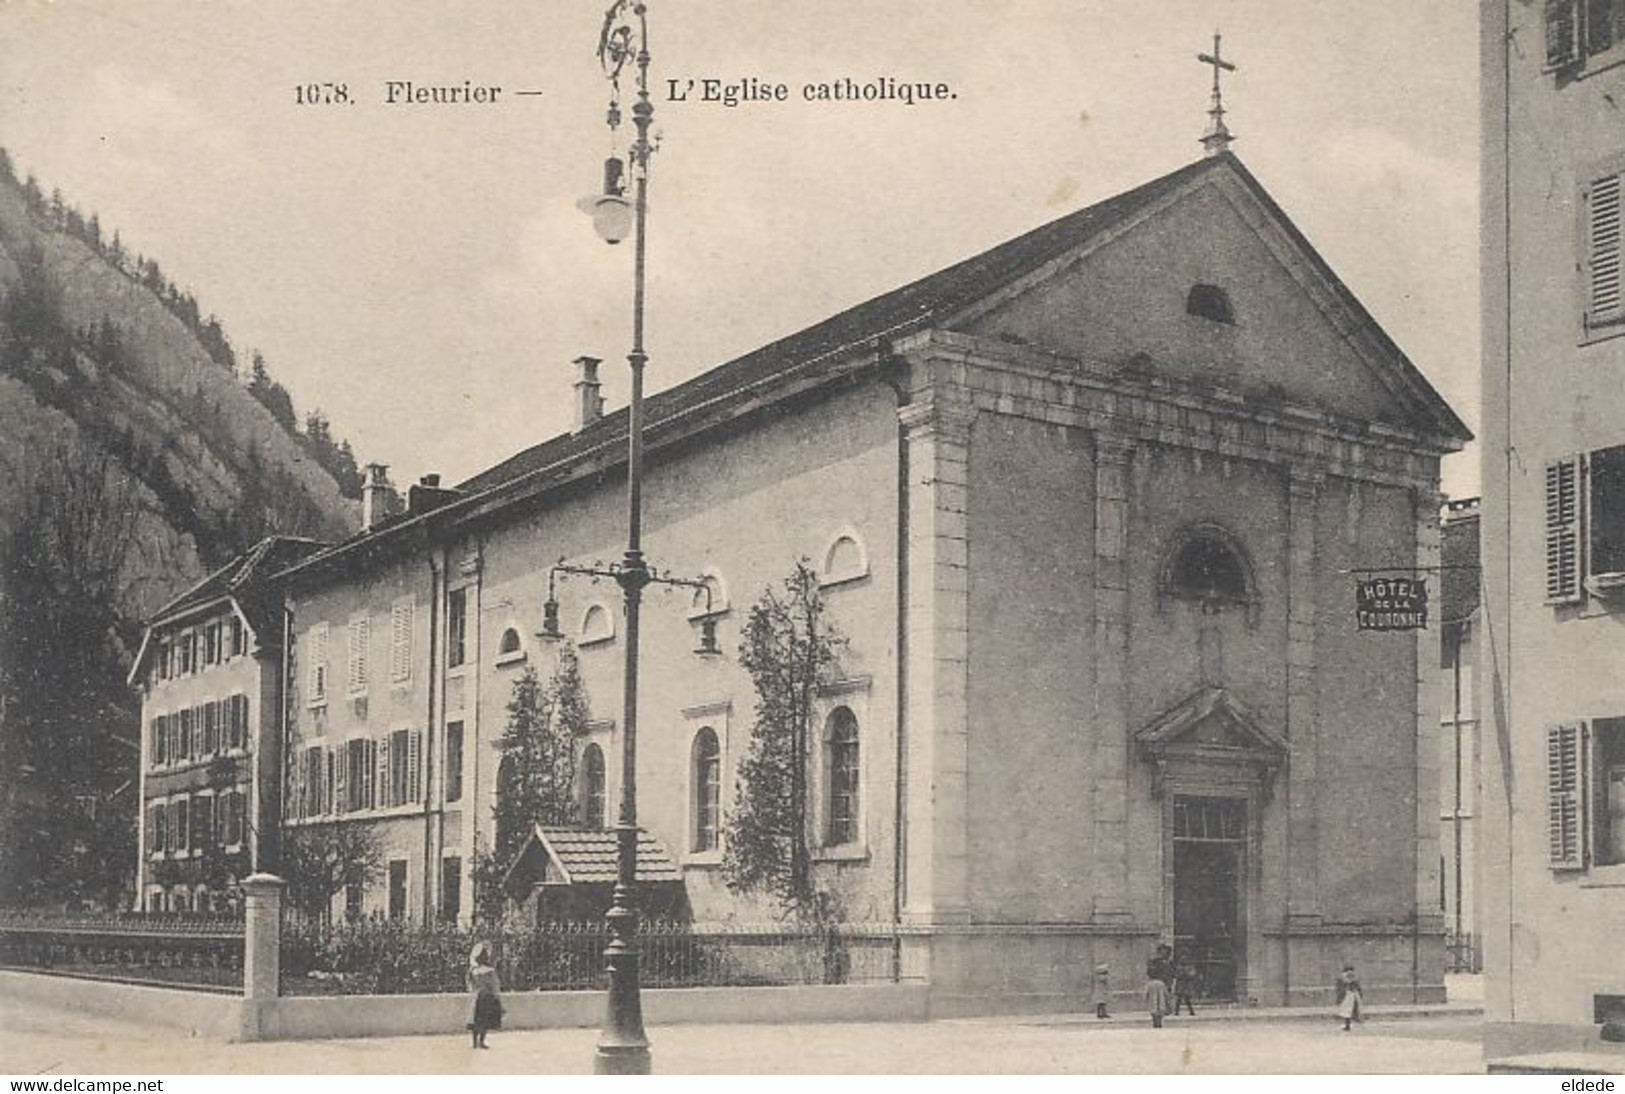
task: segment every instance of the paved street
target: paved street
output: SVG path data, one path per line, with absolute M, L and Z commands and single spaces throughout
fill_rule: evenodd
M 1345 1035 L 1334 1022 L 1246 1020 L 1176 1023 L 1155 1032 L 1141 1016 L 1104 1022 L 1077 1016 L 983 1019 L 914 1023 L 655 1027 L 650 1030 L 656 1069 L 663 1074 L 800 1073 L 1481 1073 L 1476 1015 L 1374 1020 Z M 241 1045 L 213 1042 L 86 1017 L 29 1010 L 0 999 L 0 1073 L 119 1074 L 188 1073 L 576 1073 L 589 1071 L 596 1030 L 519 1032 L 493 1035 L 491 1051 L 472 1051 L 462 1035 Z

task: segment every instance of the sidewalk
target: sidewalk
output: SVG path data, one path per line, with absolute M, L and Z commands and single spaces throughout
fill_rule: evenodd
M 1199 1006 L 1195 1015 L 1184 1014 L 1164 1018 L 1165 1025 L 1275 1023 L 1313 1022 L 1325 1024 L 1337 1021 L 1329 1007 L 1260 1007 L 1231 1004 Z M 1426 1018 L 1457 1018 L 1474 1021 L 1483 1015 L 1483 1003 L 1477 1000 L 1463 1000 L 1452 1003 L 1377 1005 L 1362 1008 L 1363 1021 L 1378 1022 Z M 966 1022 L 987 1021 L 1023 1024 L 1109 1027 L 1115 1024 L 1150 1024 L 1149 1016 L 1141 1011 L 1117 1011 L 1107 1020 L 1098 1019 L 1091 1013 L 1075 1013 L 1011 1017 L 1005 1016 L 992 1019 L 959 1019 Z
M 650 1026 L 649 1032 L 656 1074 L 1016 1074 L 1483 1073 L 1479 1025 L 1471 1003 L 1440 1008 L 1374 1008 L 1371 1019 L 1347 1034 L 1325 1008 L 1217 1009 L 1153 1029 L 1144 1014 L 1099 1021 L 1091 1015 L 1047 1015 L 912 1022 Z M 239 1044 L 153 1035 L 153 1030 L 35 1008 L 11 1007 L 0 997 L 0 1074 L 335 1074 L 583 1074 L 590 1071 L 599 1031 L 582 1029 L 493 1033 L 490 1052 L 473 1051 L 461 1029 L 431 1036 Z

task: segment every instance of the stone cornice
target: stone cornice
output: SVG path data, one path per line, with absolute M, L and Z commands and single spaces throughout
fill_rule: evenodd
M 1085 429 L 1100 435 L 1112 435 L 1288 467 L 1307 465 L 1311 473 L 1411 489 L 1436 489 L 1438 457 L 1457 448 L 1450 440 L 1381 423 L 1363 423 L 1285 402 L 1262 404 L 1231 391 L 1121 373 L 1110 366 L 956 332 L 934 330 L 920 340 L 913 353 L 939 365 L 932 391 L 951 390 L 980 410 Z

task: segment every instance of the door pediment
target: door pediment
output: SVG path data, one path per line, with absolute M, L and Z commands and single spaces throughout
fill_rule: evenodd
M 1267 791 L 1277 770 L 1286 761 L 1288 748 L 1286 740 L 1263 725 L 1256 716 L 1221 687 L 1205 687 L 1150 720 L 1134 734 L 1134 741 L 1143 758 L 1156 766 L 1158 792 L 1171 772 L 1225 769 L 1244 782 L 1254 782 Z

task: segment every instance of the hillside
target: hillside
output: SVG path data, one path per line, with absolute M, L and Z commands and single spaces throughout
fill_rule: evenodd
M 280 532 L 324 538 L 342 537 L 355 525 L 355 505 L 311 453 L 308 442 L 281 422 L 218 357 L 223 338 L 212 316 L 208 326 L 216 352 L 147 284 L 96 248 L 38 213 L 10 171 L 0 171 L 0 298 L 10 305 L 0 324 L 0 529 L 10 528 L 42 464 L 107 452 L 142 485 L 144 543 L 121 590 L 121 610 L 138 617 L 267 533 Z
M 124 683 L 143 620 L 226 561 L 273 532 L 335 540 L 355 529 L 360 479 L 353 454 L 316 411 L 299 427 L 291 394 L 273 379 L 258 353 L 243 377 L 221 322 L 162 273 L 156 260 L 126 252 L 116 233 L 104 239 L 96 216 L 85 217 L 54 192 L 48 200 L 32 177 L 20 182 L 0 148 L 0 905 L 127 907 L 134 840 L 140 729 L 139 699 Z

